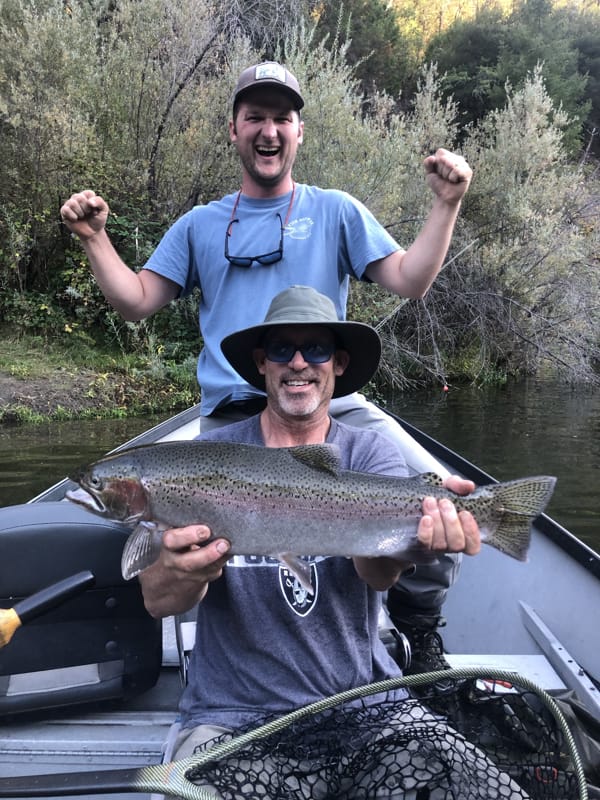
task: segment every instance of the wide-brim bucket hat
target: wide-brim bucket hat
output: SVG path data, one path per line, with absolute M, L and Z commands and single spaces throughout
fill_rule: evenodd
M 340 397 L 359 390 L 371 379 L 378 367 L 381 354 L 381 341 L 375 329 L 363 323 L 338 320 L 333 301 L 310 287 L 294 285 L 278 294 L 271 303 L 263 323 L 232 333 L 222 340 L 221 349 L 230 364 L 248 383 L 262 391 L 266 390 L 264 376 L 259 373 L 253 358 L 253 349 L 260 348 L 268 331 L 282 326 L 309 326 L 318 325 L 330 329 L 335 335 L 337 348 L 346 350 L 351 358 L 343 374 L 336 377 L 333 397 Z

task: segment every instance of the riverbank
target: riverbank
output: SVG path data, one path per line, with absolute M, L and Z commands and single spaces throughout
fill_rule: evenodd
M 156 355 L 110 351 L 91 340 L 50 341 L 34 335 L 13 337 L 4 329 L 0 338 L 0 424 L 36 423 L 61 420 L 123 418 L 151 414 L 170 414 L 198 402 L 199 393 L 195 373 L 195 359 L 185 364 L 173 364 Z
M 65 369 L 37 378 L 20 378 L 0 370 L 0 421 L 5 422 L 16 422 L 25 421 L 29 418 L 53 418 L 58 412 L 73 417 L 86 412 L 99 405 L 95 390 L 98 376 L 94 372 L 86 371 L 74 373 Z
M 99 372 L 83 368 L 72 369 L 59 368 L 45 371 L 44 375 L 20 377 L 0 370 L 0 423 L 9 424 L 31 423 L 54 420 L 125 417 L 164 412 L 174 412 L 197 402 L 197 397 L 190 386 L 182 386 L 164 376 L 154 377 L 140 370 L 133 372 Z

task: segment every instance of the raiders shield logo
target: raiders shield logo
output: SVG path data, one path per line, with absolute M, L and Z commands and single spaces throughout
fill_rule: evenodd
M 318 592 L 318 576 L 315 563 L 311 563 L 310 568 L 310 578 L 314 593 L 310 594 L 300 583 L 291 571 L 284 565 L 280 563 L 279 570 L 279 579 L 280 585 L 284 598 L 293 611 L 300 616 L 307 616 L 311 611 L 316 603 Z

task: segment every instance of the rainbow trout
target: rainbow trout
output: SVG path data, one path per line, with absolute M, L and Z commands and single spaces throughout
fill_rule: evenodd
M 202 523 L 210 526 L 214 538 L 224 537 L 231 542 L 231 555 L 259 555 L 280 558 L 310 592 L 310 564 L 300 556 L 393 557 L 418 563 L 431 563 L 437 557 L 418 540 L 416 534 L 424 496 L 449 497 L 458 509 L 470 510 L 478 522 L 483 541 L 518 560 L 526 560 L 533 519 L 543 511 L 556 485 L 554 477 L 533 477 L 480 487 L 465 498 L 444 489 L 438 476 L 430 474 L 401 478 L 341 470 L 338 448 L 329 444 L 278 448 L 220 442 L 189 441 L 143 445 L 114 453 L 87 467 L 72 478 L 82 487 L 66 496 L 98 515 L 135 527 L 123 550 L 122 571 L 125 579 L 133 578 L 157 559 L 164 529 Z

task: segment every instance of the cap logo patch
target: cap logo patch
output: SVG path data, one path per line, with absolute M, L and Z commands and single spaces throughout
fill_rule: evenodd
M 261 64 L 256 67 L 255 76 L 255 80 L 270 79 L 274 79 L 284 83 L 286 82 L 285 68 L 278 64 Z

